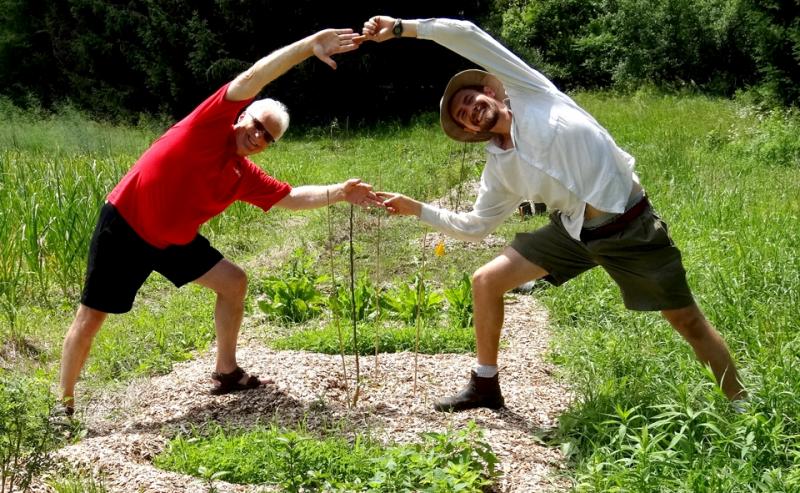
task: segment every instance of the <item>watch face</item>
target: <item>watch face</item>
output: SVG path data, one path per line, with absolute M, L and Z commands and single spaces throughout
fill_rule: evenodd
M 400 21 L 396 21 L 394 25 L 392 31 L 394 35 L 398 37 L 402 35 L 403 29 L 402 23 Z

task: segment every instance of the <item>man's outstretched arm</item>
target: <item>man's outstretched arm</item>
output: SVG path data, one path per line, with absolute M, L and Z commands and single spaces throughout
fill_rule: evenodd
M 317 208 L 343 201 L 364 207 L 383 207 L 383 203 L 372 190 L 372 186 L 354 178 L 338 184 L 328 185 L 307 185 L 293 188 L 289 195 L 277 202 L 276 206 L 293 210 L 310 209 Z
M 402 37 L 413 37 L 432 40 L 477 64 L 496 76 L 506 85 L 516 85 L 526 89 L 541 92 L 557 91 L 556 87 L 549 80 L 488 34 L 473 23 L 468 21 L 440 18 L 442 19 L 420 19 L 412 20 L 402 19 Z M 380 15 L 372 17 L 363 24 L 363 37 L 357 40 L 381 42 L 395 38 L 393 31 L 397 18 Z
M 356 40 L 360 36 L 351 29 L 325 29 L 275 51 L 257 62 L 244 72 L 240 74 L 229 84 L 226 94 L 226 99 L 230 101 L 241 101 L 254 98 L 267 84 L 276 79 L 291 68 L 313 55 L 335 69 L 337 64 L 331 57 L 337 54 L 355 50 L 358 46 Z

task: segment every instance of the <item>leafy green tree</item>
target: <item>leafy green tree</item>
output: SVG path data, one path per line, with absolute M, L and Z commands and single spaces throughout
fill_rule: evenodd
M 785 104 L 800 105 L 800 0 L 748 0 L 754 24 L 752 42 L 759 73 L 761 77 L 761 92 L 769 100 Z

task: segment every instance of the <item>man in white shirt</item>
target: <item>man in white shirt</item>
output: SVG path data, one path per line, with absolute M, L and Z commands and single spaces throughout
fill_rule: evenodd
M 440 124 L 447 135 L 460 142 L 487 141 L 487 159 L 473 211 L 458 214 L 397 194 L 379 193 L 391 214 L 413 215 L 438 230 L 465 241 L 478 241 L 494 230 L 525 200 L 545 203 L 553 212 L 550 224 L 533 232 L 518 234 L 499 256 L 477 270 L 472 279 L 478 362 L 467 386 L 458 394 L 436 401 L 435 410 L 457 411 L 479 407 L 500 408 L 504 405 L 497 372 L 498 347 L 504 312 L 503 293 L 530 280 L 543 279 L 558 285 L 600 264 L 620 287 L 626 307 L 633 310 L 659 311 L 693 348 L 699 360 L 710 365 L 722 390 L 731 401 L 746 397 L 727 346 L 696 305 L 687 283 L 679 251 L 673 244 L 665 224 L 652 209 L 633 170 L 634 158 L 618 147 L 606 129 L 543 76 L 471 22 L 448 19 L 403 20 L 378 15 L 364 23 L 364 39 L 380 42 L 404 36 L 433 40 L 486 69 L 462 71 L 450 80 L 440 104 Z

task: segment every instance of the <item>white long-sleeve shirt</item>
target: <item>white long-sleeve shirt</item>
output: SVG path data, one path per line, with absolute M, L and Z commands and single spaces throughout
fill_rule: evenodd
M 427 204 L 423 205 L 420 220 L 453 237 L 468 241 L 479 241 L 494 230 L 525 200 L 544 203 L 551 209 L 560 211 L 563 224 L 573 238 L 579 239 L 587 203 L 601 211 L 619 214 L 624 211 L 634 181 L 639 182 L 633 171 L 634 158 L 618 147 L 607 131 L 592 117 L 545 77 L 471 22 L 448 19 L 427 19 L 418 21 L 416 37 L 434 41 L 463 56 L 497 77 L 504 85 L 508 104 L 513 113 L 511 130 L 512 148 L 504 150 L 491 141 L 486 145 L 487 157 L 477 198 L 472 211 L 464 213 L 455 213 Z

